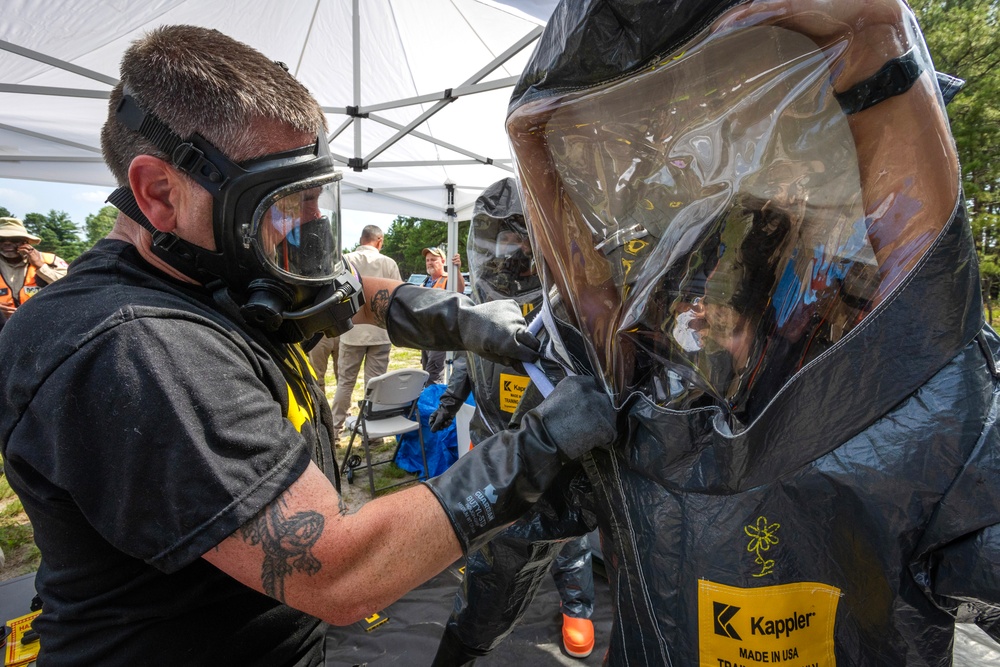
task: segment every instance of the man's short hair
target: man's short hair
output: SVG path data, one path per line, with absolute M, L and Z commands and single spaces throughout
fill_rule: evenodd
M 255 126 L 262 118 L 277 121 L 299 131 L 313 133 L 327 126 L 322 110 L 308 90 L 280 65 L 256 50 L 215 30 L 195 26 L 175 25 L 157 28 L 132 44 L 124 54 L 121 64 L 121 81 L 111 92 L 108 119 L 103 127 L 101 140 L 104 159 L 120 185 L 128 185 L 128 167 L 137 155 L 148 154 L 168 159 L 148 141 L 114 119 L 124 85 L 145 111 L 154 113 L 183 139 L 197 132 L 236 162 L 262 155 Z
M 370 244 L 374 243 L 383 237 L 383 232 L 381 228 L 376 225 L 366 225 L 363 229 L 360 238 L 360 244 Z

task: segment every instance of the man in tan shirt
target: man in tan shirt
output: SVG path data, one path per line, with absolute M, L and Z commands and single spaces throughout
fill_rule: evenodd
M 366 384 L 370 378 L 383 374 L 387 371 L 391 346 L 388 333 L 385 328 L 367 324 L 356 324 L 353 328 L 340 336 L 339 354 L 336 367 L 337 387 L 332 404 L 334 424 L 334 447 L 348 414 L 351 398 L 362 362 L 365 368 L 364 379 Z M 361 277 L 375 277 L 401 280 L 399 268 L 395 260 L 380 253 L 383 243 L 383 232 L 377 225 L 366 225 L 362 231 L 358 249 L 344 256 Z

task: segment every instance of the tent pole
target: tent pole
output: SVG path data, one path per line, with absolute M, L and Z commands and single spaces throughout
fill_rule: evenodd
M 362 163 L 366 166 L 376 157 L 405 136 L 412 130 L 419 126 L 446 106 L 457 99 L 453 90 L 445 91 L 444 99 L 435 104 L 408 124 L 396 134 L 370 153 L 364 159 Z M 462 83 L 460 87 L 467 87 L 476 84 L 491 73 L 540 36 L 543 30 L 539 25 L 486 66 Z M 359 111 L 363 111 L 359 105 Z
M 447 242 L 447 251 L 446 266 L 448 270 L 448 274 L 447 289 L 454 291 L 456 290 L 458 281 L 458 273 L 460 269 L 451 264 L 451 258 L 457 253 L 458 237 L 458 224 L 455 206 L 455 183 L 449 179 L 444 183 L 446 190 Z
M 32 137 L 37 138 L 72 147 L 78 148 L 99 154 L 101 150 L 95 147 L 71 141 L 50 135 L 32 131 L 5 124 L 0 124 L 0 130 L 10 131 Z
M 353 103 L 355 108 L 359 108 L 361 103 L 361 68 L 360 7 L 360 0 L 352 0 L 352 7 L 352 62 L 353 72 Z M 354 158 L 359 159 L 362 155 L 362 125 L 360 117 L 354 117 Z
M 451 262 L 451 258 L 457 253 L 459 228 L 455 204 L 455 183 L 448 179 L 444 184 L 446 191 L 447 243 L 447 251 L 446 266 L 448 271 L 447 290 L 457 291 L 459 267 L 455 267 Z M 445 383 L 450 380 L 455 352 L 448 351 L 446 357 L 446 364 Z
M 113 86 L 117 85 L 118 79 L 103 74 L 44 54 L 24 47 L 19 46 L 5 40 L 0 40 L 0 49 L 27 58 L 100 82 Z
M 508 166 L 502 166 L 502 162 L 510 162 L 510 160 L 497 160 L 476 154 L 453 144 L 445 142 L 430 135 L 425 134 L 414 129 L 410 129 L 409 135 L 448 149 L 467 156 L 482 164 L 493 164 L 499 167 L 513 172 L 512 168 Z M 377 115 L 369 115 L 369 119 L 373 121 L 398 130 L 402 130 L 404 126 L 381 117 Z M 371 161 L 368 166 L 372 166 Z

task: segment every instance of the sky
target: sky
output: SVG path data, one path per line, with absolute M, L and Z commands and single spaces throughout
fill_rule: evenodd
M 10 179 L 0 179 L 0 204 L 19 217 L 32 212 L 46 214 L 51 210 L 64 211 L 82 230 L 87 216 L 99 212 L 113 189 L 108 187 Z M 365 225 L 374 224 L 387 231 L 395 216 L 387 214 L 344 210 L 341 217 L 343 221 L 341 237 L 343 247 L 351 248 L 359 241 L 361 231 Z

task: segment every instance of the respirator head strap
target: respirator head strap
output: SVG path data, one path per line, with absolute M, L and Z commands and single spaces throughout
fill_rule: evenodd
M 189 176 L 215 197 L 230 180 L 245 173 L 243 169 L 207 140 L 196 133 L 187 139 L 183 139 L 156 115 L 143 109 L 134 98 L 126 86 L 116 110 L 116 119 L 129 129 L 138 133 L 169 157 L 172 165 Z
M 106 202 L 111 204 L 150 233 L 152 237 L 151 251 L 159 258 L 185 275 L 197 279 L 204 284 L 218 279 L 217 272 L 211 268 L 216 262 L 221 261 L 219 255 L 194 245 L 173 234 L 158 230 L 148 219 L 139 207 L 131 190 L 127 187 L 119 187 L 110 194 Z
M 129 129 L 138 133 L 170 158 L 171 164 L 188 175 L 215 197 L 232 177 L 244 171 L 205 139 L 196 134 L 186 142 L 154 114 L 146 111 L 136 101 L 126 86 L 115 112 L 115 118 Z M 122 186 L 115 190 L 106 200 L 149 232 L 153 237 L 152 253 L 185 275 L 206 284 L 225 275 L 224 260 L 221 253 L 210 251 L 187 242 L 174 234 L 156 229 L 140 209 L 130 188 Z

